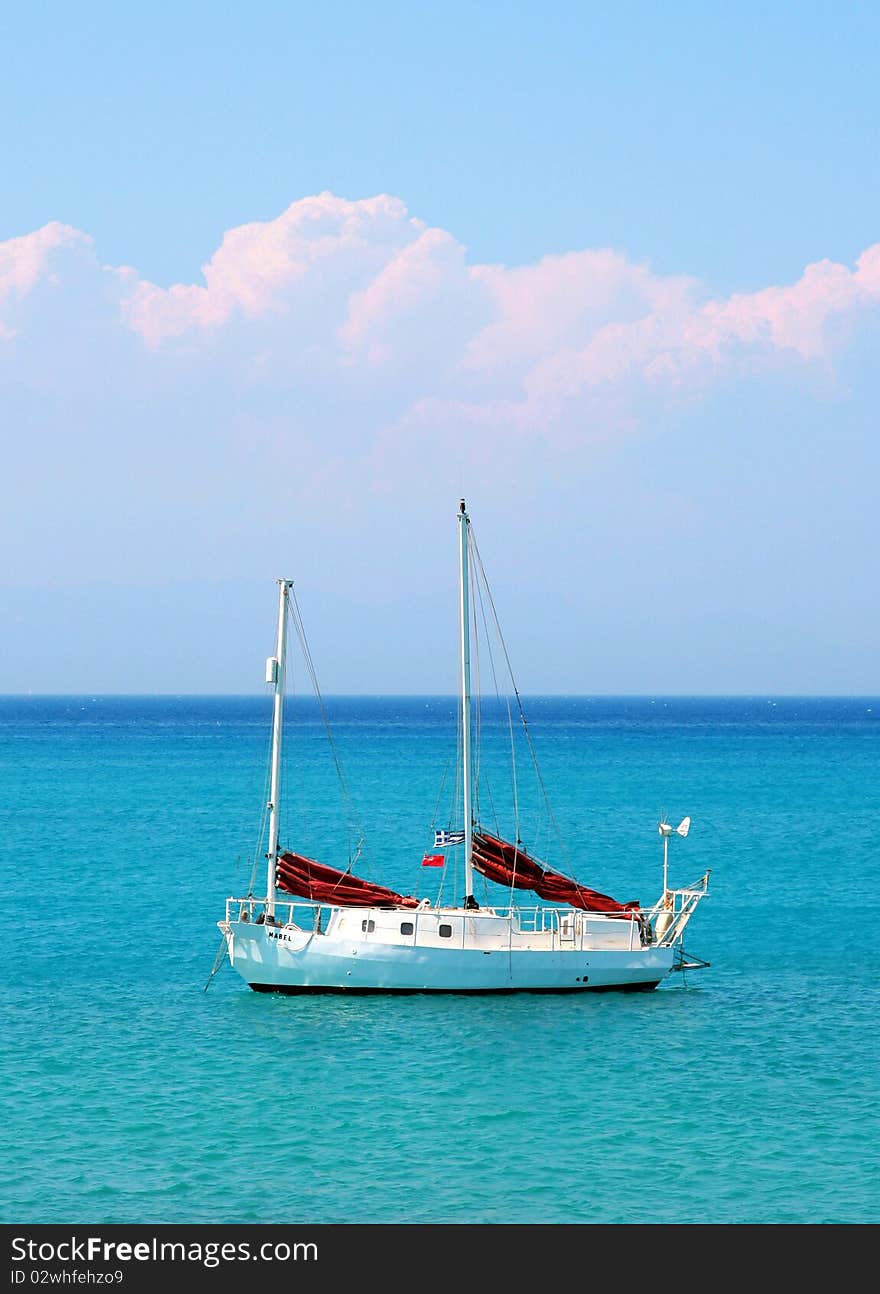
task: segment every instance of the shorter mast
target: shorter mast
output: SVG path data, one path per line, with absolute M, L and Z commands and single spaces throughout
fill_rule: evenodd
M 478 907 L 473 896 L 473 829 L 471 729 L 470 662 L 469 635 L 469 567 L 468 534 L 469 521 L 464 498 L 460 502 L 459 522 L 460 526 L 460 625 L 461 647 L 462 725 L 463 791 L 464 804 L 465 856 L 464 864 L 465 880 L 464 908 L 474 908 Z
M 274 919 L 276 878 L 278 850 L 281 761 L 288 608 L 289 591 L 293 584 L 293 580 L 279 579 L 279 600 L 276 655 L 267 660 L 266 681 L 274 684 L 274 699 L 270 793 L 269 806 L 269 826 L 267 884 L 265 915 Z

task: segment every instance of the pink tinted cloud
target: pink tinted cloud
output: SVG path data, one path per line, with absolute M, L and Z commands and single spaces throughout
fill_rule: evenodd
M 827 259 L 808 265 L 799 281 L 788 287 L 772 287 L 750 294 L 734 294 L 727 301 L 710 303 L 702 311 L 688 337 L 690 343 L 718 355 L 726 344 L 739 343 L 793 351 L 806 360 L 822 358 L 828 353 L 827 327 L 834 317 L 880 299 L 880 243 L 864 251 L 853 271 Z
M 22 298 L 29 293 L 40 280 L 52 276 L 52 255 L 57 249 L 69 247 L 91 249 L 92 241 L 90 237 L 71 227 L 58 222 L 51 222 L 27 235 L 12 238 L 0 244 L 0 301 L 12 294 Z
M 324 192 L 295 202 L 275 220 L 249 223 L 226 232 L 218 250 L 203 268 L 204 286 L 177 284 L 166 290 L 146 281 L 140 283 L 126 306 L 129 325 L 153 346 L 192 329 L 219 329 L 238 314 L 247 319 L 293 310 L 308 287 L 342 283 L 353 293 L 383 270 L 404 245 L 420 237 L 424 225 L 410 217 L 400 200 L 384 195 L 352 202 Z
M 828 260 L 809 265 L 796 283 L 713 301 L 701 299 L 697 282 L 680 276 L 660 276 L 611 252 L 584 253 L 548 259 L 519 271 L 479 267 L 472 272 L 490 289 L 497 307 L 497 319 L 469 342 L 466 364 L 470 370 L 487 375 L 501 371 L 522 391 L 517 418 L 543 426 L 559 417 L 567 404 L 607 391 L 654 392 L 701 387 L 714 375 L 737 363 L 755 368 L 768 358 L 788 355 L 800 363 L 829 359 L 833 349 L 831 323 L 880 301 L 880 243 L 864 251 L 853 270 Z
M 256 338 L 247 366 L 253 382 L 308 370 L 312 382 L 326 382 L 329 400 L 340 375 L 366 375 L 397 415 L 423 424 L 427 410 L 445 408 L 471 424 L 545 428 L 565 418 L 572 404 L 605 400 L 610 410 L 623 408 L 629 396 L 663 398 L 682 390 L 700 390 L 718 374 L 739 365 L 751 372 L 782 357 L 798 364 L 826 362 L 841 342 L 836 322 L 845 318 L 857 326 L 862 309 L 880 302 L 880 243 L 865 250 L 853 268 L 824 259 L 808 266 L 796 282 L 713 300 L 696 279 L 662 274 L 611 249 L 580 250 L 519 267 L 468 265 L 464 247 L 451 234 L 412 217 L 400 200 L 386 194 L 355 201 L 324 193 L 296 201 L 275 219 L 230 229 L 203 270 L 203 281 L 162 288 L 129 270 L 101 267 L 88 236 L 58 222 L 0 245 L 0 338 L 14 336 L 21 325 L 19 309 L 40 284 L 71 286 L 40 303 L 40 311 L 72 311 L 99 300 L 110 321 L 146 342 L 146 355 L 185 336 L 187 363 L 197 363 L 206 338 L 228 332 L 234 348 Z M 26 319 L 37 344 L 41 315 Z
M 685 308 L 696 290 L 696 281 L 680 276 L 659 277 L 646 266 L 630 262 L 621 253 L 608 249 L 597 249 L 544 258 L 536 265 L 509 269 L 503 266 L 476 266 L 471 274 L 495 303 L 496 319 L 470 340 L 466 364 L 473 370 L 504 368 L 517 363 L 529 364 L 560 351 L 587 345 L 599 330 L 611 323 L 631 322 Z
M 396 251 L 394 255 L 365 287 L 351 296 L 347 316 L 339 330 L 340 341 L 353 352 L 362 352 L 370 362 L 381 363 L 390 356 L 389 332 L 402 321 L 413 320 L 417 323 L 419 315 L 451 291 L 466 293 L 469 287 L 464 248 L 447 232 L 434 228 L 423 229 L 416 239 Z
M 7 316 L 0 315 L 0 338 L 11 338 L 18 331 L 8 320 L 16 305 L 30 294 L 39 283 L 57 284 L 64 269 L 58 264 L 65 252 L 92 255 L 92 239 L 70 226 L 54 221 L 27 235 L 12 238 L 0 244 L 0 311 Z

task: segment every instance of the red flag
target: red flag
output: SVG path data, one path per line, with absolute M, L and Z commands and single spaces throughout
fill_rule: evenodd
M 445 865 L 445 855 L 441 854 L 434 854 L 430 855 L 424 855 L 421 866 L 441 867 Z

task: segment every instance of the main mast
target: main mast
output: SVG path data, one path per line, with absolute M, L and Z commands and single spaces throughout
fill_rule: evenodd
M 465 849 L 465 893 L 464 906 L 471 909 L 477 907 L 473 895 L 473 866 L 472 862 L 473 840 L 471 724 L 469 625 L 469 572 L 468 533 L 469 521 L 464 498 L 460 503 L 460 620 L 462 711 L 462 743 Z
M 289 591 L 293 584 L 291 580 L 279 579 L 279 600 L 276 655 L 267 660 L 266 681 L 274 684 L 274 700 L 269 811 L 269 826 L 267 882 L 265 917 L 274 917 L 275 905 L 275 885 L 278 851 L 282 735 Z

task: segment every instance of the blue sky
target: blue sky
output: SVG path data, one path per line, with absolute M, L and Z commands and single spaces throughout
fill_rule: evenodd
M 454 689 L 454 511 L 466 492 L 522 690 L 536 692 L 876 692 L 880 618 L 876 591 L 880 278 L 880 9 L 873 4 L 327 5 L 199 3 L 139 10 L 113 5 L 6 7 L 0 21 L 5 73 L 0 83 L 0 433 L 4 445 L 1 691 L 259 691 L 278 574 L 295 577 L 325 691 L 445 691 Z

